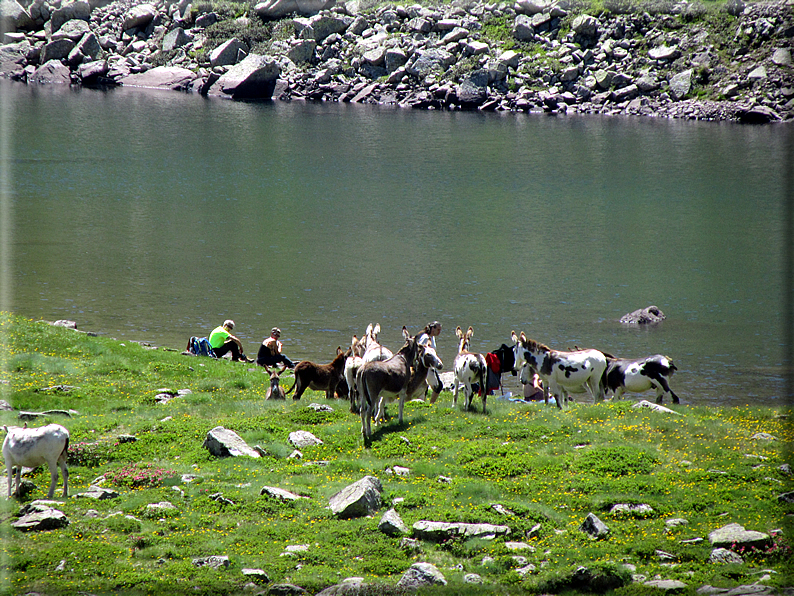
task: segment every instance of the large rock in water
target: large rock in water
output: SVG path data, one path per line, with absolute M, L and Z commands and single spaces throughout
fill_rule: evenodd
M 32 76 L 28 78 L 28 83 L 43 83 L 70 84 L 71 80 L 69 68 L 65 66 L 58 60 L 50 60 L 35 70 Z
M 629 324 L 641 324 L 658 323 L 666 318 L 664 314 L 657 306 L 652 305 L 643 309 L 639 309 L 625 315 L 620 319 L 620 323 Z
M 462 106 L 478 106 L 483 104 L 487 97 L 487 88 L 489 76 L 487 70 L 483 69 L 479 69 L 472 72 L 464 77 L 457 89 L 457 96 Z
M 187 90 L 191 84 L 197 77 L 195 73 L 185 68 L 161 66 L 149 70 L 143 73 L 135 74 L 124 77 L 120 80 L 121 84 L 127 86 L 176 90 Z
M 280 72 L 280 68 L 274 58 L 252 53 L 239 63 L 228 70 L 213 86 L 209 93 L 216 94 L 230 95 L 233 99 L 270 99 Z
M 335 0 L 265 0 L 255 5 L 254 10 L 259 17 L 265 19 L 278 19 L 293 13 L 297 13 L 306 16 L 315 14 L 323 10 L 331 8 L 335 5 Z
M 331 497 L 329 507 L 335 516 L 345 519 L 372 515 L 380 509 L 381 501 L 382 485 L 376 477 L 368 476 L 346 487 Z

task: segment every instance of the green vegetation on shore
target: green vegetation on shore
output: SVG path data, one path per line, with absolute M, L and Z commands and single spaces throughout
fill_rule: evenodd
M 703 585 L 726 587 L 754 583 L 766 574 L 765 586 L 794 586 L 791 565 L 792 506 L 777 499 L 790 488 L 785 448 L 794 438 L 787 410 L 760 407 L 714 408 L 671 406 L 679 415 L 632 407 L 634 400 L 597 404 L 580 403 L 565 409 L 490 399 L 487 414 L 451 409 L 451 395 L 443 392 L 437 404 L 407 403 L 403 428 L 393 419 L 376 431 L 371 449 L 364 449 L 358 417 L 349 413 L 346 401 L 327 402 L 321 393 L 309 391 L 300 402 L 264 402 L 269 376 L 251 365 L 201 358 L 73 331 L 3 313 L 0 317 L 2 396 L 15 410 L 0 412 L 4 425 L 21 425 L 19 411 L 75 410 L 69 418 L 53 414 L 28 425 L 56 422 L 70 429 L 70 498 L 56 506 L 70 519 L 67 527 L 46 532 L 21 533 L 11 528 L 21 506 L 17 499 L 3 500 L 1 590 L 8 593 L 237 594 L 250 580 L 241 573 L 244 568 L 263 569 L 273 583 L 293 583 L 313 593 L 355 575 L 387 592 L 414 561 L 433 562 L 447 578 L 447 587 L 419 590 L 423 593 L 535 594 L 570 589 L 566 579 L 579 566 L 684 582 L 692 594 Z M 337 520 L 327 507 L 330 496 L 365 475 L 377 476 L 383 484 L 384 513 L 398 497 L 395 509 L 409 528 L 418 520 L 504 524 L 512 529 L 507 541 L 525 541 L 532 549 L 510 551 L 504 539 L 421 543 L 419 551 L 401 547 L 401 539 L 378 531 L 380 513 L 371 518 Z M 742 553 L 744 564 L 710 563 L 709 533 L 732 522 L 774 536 L 771 548 Z M 220 425 L 263 448 L 267 457 L 214 458 L 202 445 L 207 432 Z M 311 431 L 324 444 L 301 449 L 302 459 L 292 458 L 288 435 L 295 430 Z M 591 511 L 610 527 L 609 537 L 596 541 L 578 529 Z M 106 501 L 77 497 L 100 477 L 121 496 Z M 284 504 L 259 494 L 262 486 L 275 486 L 310 498 Z M 45 498 L 50 475 L 41 468 L 28 477 L 37 485 L 27 500 Z M 220 570 L 194 566 L 194 557 L 228 555 L 231 566 Z M 614 594 L 653 594 L 653 589 L 628 579 Z M 653 510 L 621 515 L 609 514 L 613 504 L 649 505 Z M 192 390 L 161 405 L 154 398 L 165 388 Z M 467 572 L 482 575 L 482 586 L 462 583 Z M 332 413 L 306 408 L 312 401 L 332 406 Z M 287 546 L 301 544 L 309 549 L 283 557 Z M 410 469 L 406 477 L 390 474 L 394 465 Z M 537 570 L 524 576 L 516 571 L 529 562 Z M 175 508 L 154 510 L 146 506 L 167 501 Z M 687 520 L 678 526 L 665 524 L 671 517 Z M 135 442 L 119 442 L 121 435 L 134 435 Z

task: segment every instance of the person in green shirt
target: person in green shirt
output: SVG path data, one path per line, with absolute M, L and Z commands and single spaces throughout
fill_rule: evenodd
M 222 325 L 215 328 L 209 335 L 209 341 L 214 353 L 219 358 L 231 351 L 233 361 L 253 362 L 253 360 L 247 358 L 244 354 L 244 350 L 242 344 L 238 338 L 231 334 L 235 324 L 233 320 L 226 320 Z

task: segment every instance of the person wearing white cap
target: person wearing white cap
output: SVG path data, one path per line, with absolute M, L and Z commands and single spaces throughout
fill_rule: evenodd
M 209 341 L 215 355 L 219 358 L 231 351 L 232 361 L 253 362 L 244 355 L 244 350 L 241 341 L 231 333 L 235 325 L 233 320 L 225 320 L 223 325 L 217 327 L 209 334 Z

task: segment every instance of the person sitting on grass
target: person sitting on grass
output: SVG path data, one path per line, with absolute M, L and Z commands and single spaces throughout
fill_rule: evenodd
M 256 361 L 258 365 L 265 367 L 270 372 L 269 366 L 273 366 L 278 364 L 282 365 L 281 373 L 287 368 L 294 369 L 295 365 L 289 358 L 282 354 L 282 344 L 279 339 L 281 335 L 281 330 L 275 326 L 271 331 L 270 337 L 264 339 L 259 349 Z
M 225 320 L 223 325 L 215 328 L 209 335 L 209 341 L 215 355 L 219 358 L 230 352 L 233 361 L 254 362 L 244 355 L 244 350 L 242 344 L 238 338 L 231 334 L 235 325 L 233 320 Z

